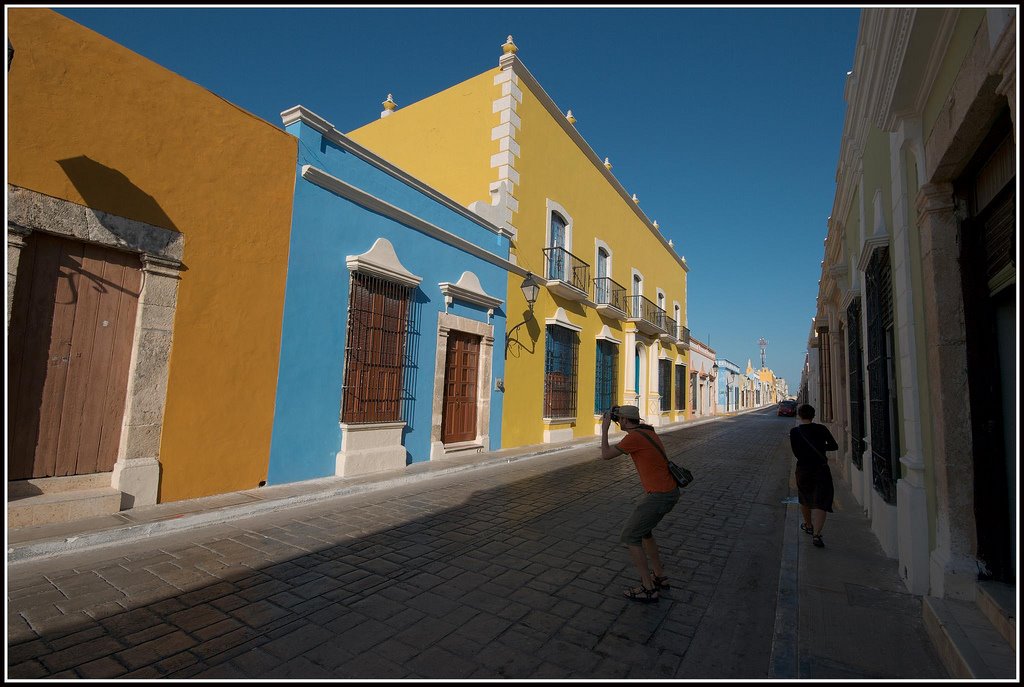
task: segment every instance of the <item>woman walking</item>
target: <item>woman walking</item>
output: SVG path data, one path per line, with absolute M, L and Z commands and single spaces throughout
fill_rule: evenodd
M 826 453 L 839 448 L 835 439 L 827 427 L 813 422 L 815 410 L 810 404 L 803 404 L 796 410 L 800 423 L 789 432 L 793 454 L 797 459 L 795 474 L 798 491 L 798 496 L 803 518 L 801 529 L 812 536 L 814 547 L 824 547 L 822 532 L 827 512 L 833 512 L 834 487 Z

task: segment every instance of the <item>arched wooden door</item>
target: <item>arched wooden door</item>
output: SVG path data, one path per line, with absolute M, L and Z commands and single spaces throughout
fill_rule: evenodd
M 109 472 L 116 461 L 124 410 L 138 301 L 141 285 L 141 263 L 136 255 L 43 233 L 37 231 L 28 236 L 19 263 L 9 329 L 8 366 L 8 480 Z
M 475 440 L 477 435 L 477 391 L 480 345 L 481 337 L 453 330 L 449 333 L 446 356 L 441 441 L 446 444 Z

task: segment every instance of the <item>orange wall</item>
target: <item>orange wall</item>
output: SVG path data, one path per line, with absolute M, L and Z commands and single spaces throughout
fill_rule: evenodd
M 273 415 L 297 148 L 295 138 L 214 94 L 49 9 L 8 8 L 8 35 L 16 52 L 8 76 L 8 179 L 11 184 L 122 216 L 179 231 L 185 235 L 182 278 L 179 286 L 160 459 L 162 472 L 159 501 L 170 501 L 254 487 L 266 476 Z

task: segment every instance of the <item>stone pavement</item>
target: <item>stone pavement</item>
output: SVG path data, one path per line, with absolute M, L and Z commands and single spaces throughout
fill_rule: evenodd
M 826 549 L 814 549 L 799 529 L 786 432 L 793 422 L 768 410 L 665 429 L 666 448 L 698 477 L 656 532 L 674 585 L 658 604 L 638 605 L 620 597 L 636 577 L 616 536 L 640 491 L 630 460 L 599 461 L 593 439 L 573 445 L 501 451 L 408 468 L 396 474 L 327 480 L 137 509 L 87 522 L 8 531 L 8 678 L 404 678 L 751 679 L 836 678 L 941 679 L 947 676 L 923 628 L 920 598 L 905 592 L 893 560 L 885 558 L 847 488 L 837 483 L 837 508 L 826 526 Z

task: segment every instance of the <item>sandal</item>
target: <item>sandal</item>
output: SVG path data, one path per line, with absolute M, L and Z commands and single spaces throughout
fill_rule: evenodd
M 801 523 L 800 527 L 803 532 L 813 535 L 813 526 L 810 526 L 804 523 Z
M 814 535 L 812 540 L 814 547 L 824 548 L 825 546 L 822 539 L 822 535 Z
M 657 588 L 653 589 L 647 589 L 642 585 L 637 587 L 627 589 L 624 593 L 625 598 L 643 603 L 651 603 L 659 601 L 659 597 Z
M 656 590 L 667 590 L 671 588 L 667 576 L 661 576 L 663 577 L 656 576 L 651 570 L 651 576 L 654 586 Z

